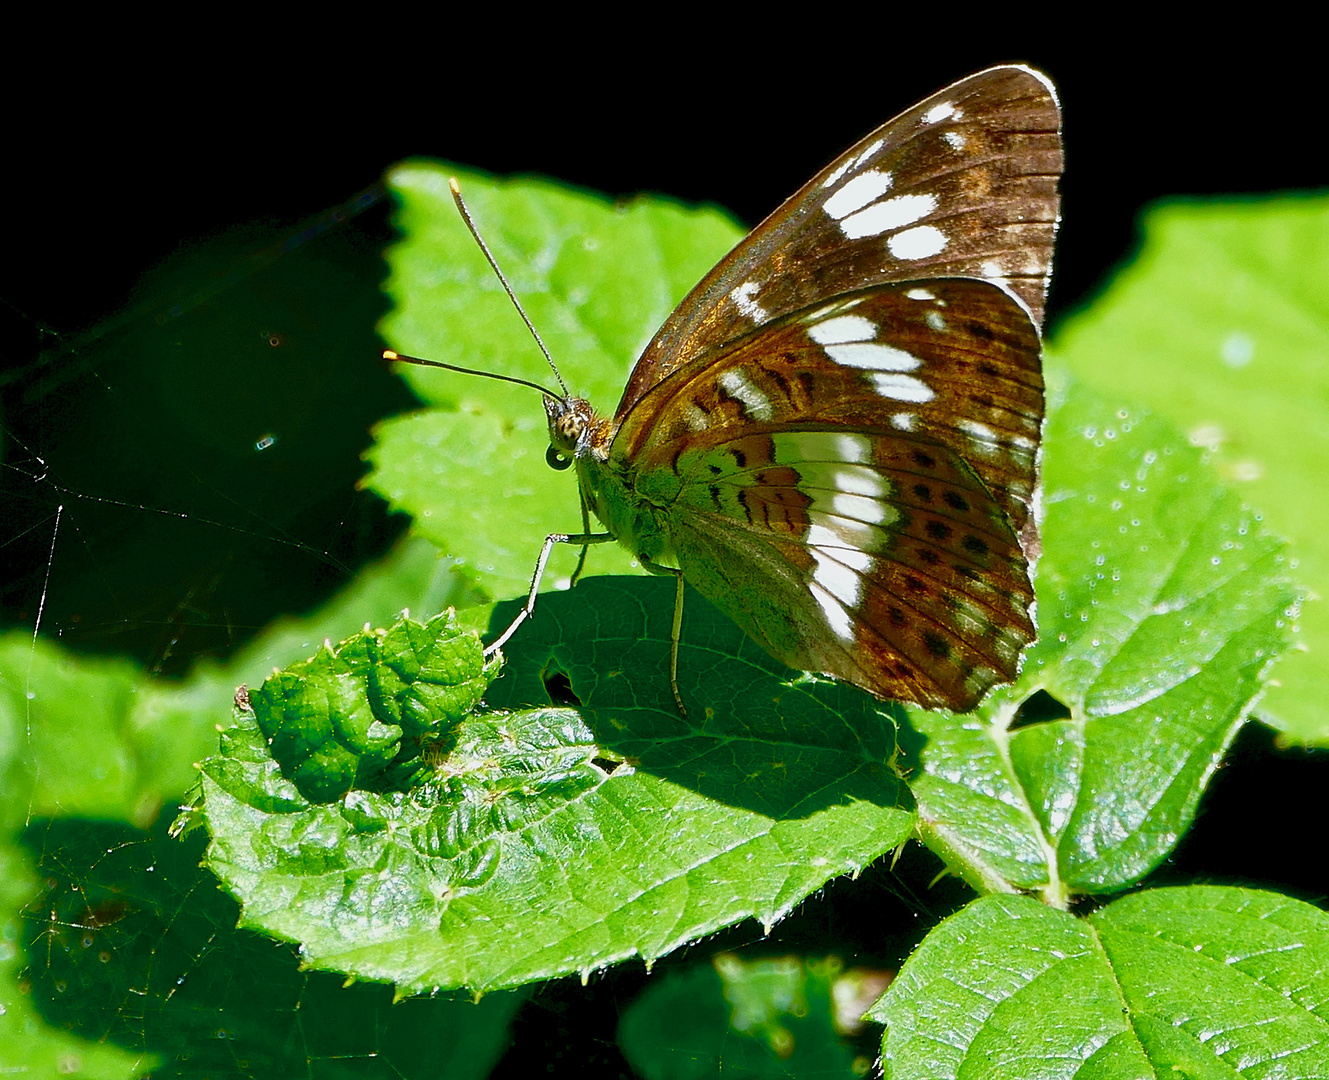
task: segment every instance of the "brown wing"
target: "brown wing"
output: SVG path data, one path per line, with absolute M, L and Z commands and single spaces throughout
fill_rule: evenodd
M 964 276 L 1004 284 L 1025 303 L 1040 328 L 1059 204 L 1056 186 L 1062 167 L 1059 108 L 1054 89 L 1043 75 L 1022 66 L 1002 66 L 980 72 L 933 95 L 860 140 L 777 209 L 690 292 L 646 348 L 632 373 L 614 419 L 620 424 L 650 388 L 703 353 L 734 340 L 765 323 L 836 296 L 876 284 Z
M 794 667 L 842 677 L 884 697 L 962 710 L 971 708 L 991 686 L 1015 678 L 1020 649 L 1034 637 L 1029 561 L 1020 534 L 1030 535 L 1043 399 L 1038 333 L 1023 305 L 1001 287 L 983 281 L 944 279 L 923 284 L 888 285 L 853 293 L 766 325 L 727 347 L 703 355 L 646 394 L 616 435 L 610 462 L 659 513 L 686 578 L 775 656 Z

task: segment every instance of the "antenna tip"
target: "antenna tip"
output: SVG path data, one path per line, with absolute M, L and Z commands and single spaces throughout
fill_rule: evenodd
M 395 361 L 400 358 L 398 353 L 392 350 L 384 350 L 382 354 L 382 359 L 386 361 Z
M 460 194 L 460 189 L 458 181 L 455 177 L 449 177 L 449 186 L 454 196 Z

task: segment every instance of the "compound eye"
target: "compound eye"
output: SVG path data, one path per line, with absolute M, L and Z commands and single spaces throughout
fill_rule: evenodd
M 549 446 L 546 452 L 546 460 L 549 467 L 557 471 L 563 471 L 569 468 L 573 464 L 572 459 L 563 455 L 555 447 Z

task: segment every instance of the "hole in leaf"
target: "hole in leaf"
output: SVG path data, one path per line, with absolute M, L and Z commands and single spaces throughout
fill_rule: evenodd
M 573 691 L 570 680 L 566 673 L 558 670 L 546 670 L 542 675 L 542 680 L 551 703 L 556 705 L 575 706 L 580 706 L 582 703 Z
M 591 758 L 591 764 L 608 774 L 612 774 L 619 765 L 618 761 L 600 757 Z
M 1068 707 L 1041 688 L 1031 695 L 1020 705 L 1006 730 L 1013 731 L 1037 724 L 1058 720 L 1070 719 L 1072 715 Z

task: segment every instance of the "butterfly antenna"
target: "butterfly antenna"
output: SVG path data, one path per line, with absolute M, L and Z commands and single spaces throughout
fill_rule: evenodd
M 477 228 L 461 194 L 457 178 L 451 177 L 448 182 L 455 203 L 462 218 L 471 234 L 547 361 L 563 391 L 562 395 L 548 395 L 566 401 L 570 396 L 568 389 L 550 353 L 531 320 L 528 316 Z
M 514 383 L 532 388 L 553 399 L 566 401 L 566 394 L 560 394 L 552 391 L 538 383 L 520 378 L 496 373 L 467 368 L 455 365 L 396 352 L 392 350 L 384 350 L 382 354 L 383 359 L 390 362 L 399 361 L 422 366 L 431 366 L 451 371 Z

